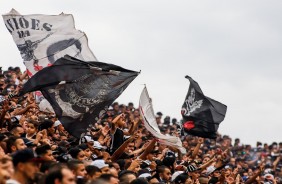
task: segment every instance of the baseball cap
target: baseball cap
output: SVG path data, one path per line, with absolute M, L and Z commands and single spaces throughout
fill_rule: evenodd
M 98 141 L 94 141 L 94 143 L 93 147 L 97 149 L 102 149 L 106 150 L 108 148 L 106 146 L 102 146 Z
M 82 137 L 79 142 L 79 144 L 85 143 L 94 142 L 94 141 L 91 136 L 85 135 L 87 136 Z
M 56 122 L 55 120 L 54 127 L 55 127 L 59 126 L 61 123 L 58 119 Z
M 191 164 L 187 166 L 187 171 L 189 172 L 193 172 L 199 169 L 195 166 Z
M 94 160 L 90 165 L 92 165 L 98 167 L 100 169 L 105 168 L 103 167 L 108 167 L 109 165 L 105 163 L 106 162 L 102 159 L 96 159 L 98 160 Z
M 265 174 L 264 177 L 265 179 L 272 180 L 274 179 L 274 176 L 271 174 Z
M 146 160 L 142 161 L 142 163 L 140 165 L 141 168 L 144 169 L 150 166 L 151 164 L 152 163 L 148 160 Z
M 35 156 L 33 151 L 31 150 L 33 149 L 23 149 L 25 150 L 20 150 L 16 152 L 13 154 L 12 155 L 13 165 L 16 166 L 20 163 L 35 162 L 43 162 L 43 159 L 36 157 Z
M 185 172 L 183 171 L 177 171 L 175 172 L 174 172 L 171 178 L 171 181 L 174 181 L 176 177 Z
M 151 177 L 151 174 L 149 173 L 144 173 L 140 175 L 139 174 L 138 178 L 144 178 Z

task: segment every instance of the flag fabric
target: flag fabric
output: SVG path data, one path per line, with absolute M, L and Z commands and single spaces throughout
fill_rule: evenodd
M 87 128 L 100 119 L 114 100 L 120 96 L 120 95 L 137 76 L 139 72 L 128 70 L 112 64 L 97 62 L 85 62 L 69 56 L 58 59 L 52 66 L 45 68 L 38 72 L 24 84 L 23 88 L 20 95 L 29 92 L 40 90 L 44 96 L 52 106 L 58 118 L 69 133 L 78 138 L 81 134 L 86 132 Z
M 88 42 L 86 34 L 76 29 L 74 23 L 74 17 L 70 14 L 50 15 L 33 14 L 25 15 L 19 14 L 16 10 L 12 9 L 8 14 L 3 15 L 5 26 L 12 36 L 22 57 L 24 63 L 27 69 L 28 75 L 31 76 L 40 70 L 53 64 L 58 59 L 62 57 L 66 54 L 84 61 L 96 61 L 96 58 L 88 46 Z
M 205 96 L 197 82 L 187 75 L 186 77 L 190 82 L 190 84 L 186 98 L 182 107 L 183 125 L 184 130 L 189 134 L 201 137 L 208 138 L 212 138 L 212 139 L 216 138 L 218 128 L 220 123 L 224 120 L 227 109 L 227 106 L 217 101 Z
M 182 147 L 182 143 L 180 139 L 179 138 L 175 136 L 163 135 L 160 131 L 160 130 L 156 121 L 156 118 L 154 114 L 153 106 L 146 87 L 145 86 L 141 94 L 139 102 L 139 109 L 142 120 L 145 127 L 152 135 L 158 139 L 161 144 L 163 144 L 176 147 L 176 148 L 180 149 L 180 151 L 184 153 L 186 152 L 185 148 Z

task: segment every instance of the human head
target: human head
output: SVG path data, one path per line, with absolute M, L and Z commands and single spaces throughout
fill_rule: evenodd
M 27 127 L 26 131 L 27 135 L 32 135 L 36 133 L 39 125 L 40 124 L 36 121 L 32 120 L 28 120 L 27 123 L 26 129 Z
M 67 164 L 69 169 L 72 171 L 75 176 L 85 177 L 87 173 L 85 167 L 84 163 L 82 161 L 78 160 L 70 160 Z
M 149 182 L 144 178 L 137 178 L 133 180 L 130 184 L 149 184 Z
M 55 131 L 54 126 L 54 122 L 50 120 L 45 120 L 39 125 L 38 130 L 41 130 L 39 131 L 46 129 L 49 135 L 52 135 Z
M 14 174 L 14 169 L 13 165 L 12 158 L 8 156 L 4 156 L 4 157 L 0 159 L 0 170 L 3 169 L 1 170 L 6 170 L 8 173 L 10 177 Z
M 10 153 L 17 152 L 15 151 L 26 149 L 26 146 L 22 138 L 13 136 L 11 138 L 10 136 L 6 142 L 7 148 L 7 152 Z
M 87 144 L 88 148 L 93 148 L 94 142 L 93 138 L 92 137 L 87 135 L 87 136 L 82 137 L 79 142 L 80 144 L 84 143 Z
M 125 150 L 126 153 L 130 153 L 134 151 L 135 147 L 135 143 L 134 142 L 130 142 L 130 144 L 129 142 Z
M 161 166 L 157 168 L 157 171 L 159 175 L 160 179 L 165 180 L 163 181 L 170 182 L 171 180 L 171 176 L 172 176 L 171 172 L 169 168 L 165 166 Z
M 84 152 L 86 158 L 90 158 L 92 154 L 92 153 L 90 149 L 86 143 L 83 143 L 79 145 L 78 148 L 82 149 Z
M 23 133 L 24 135 L 24 130 L 22 126 L 17 124 L 15 126 L 14 124 L 11 128 L 11 131 L 10 131 L 13 135 L 17 137 L 21 137 L 22 135 Z
M 135 173 L 132 171 L 126 170 L 124 170 L 119 173 L 119 177 L 120 183 L 128 184 L 132 181 L 137 178 Z
M 73 148 L 72 147 L 69 151 L 69 154 L 73 157 L 71 158 L 76 159 L 82 161 L 86 159 L 86 157 L 83 150 L 77 147 Z
M 115 177 L 111 174 L 102 174 L 100 177 L 100 179 L 104 180 L 104 181 L 109 183 L 112 184 L 119 184 L 119 179 Z
M 41 160 L 35 157 L 33 151 L 30 149 L 23 149 L 25 150 L 20 150 L 16 152 L 12 155 L 13 159 L 13 163 L 15 170 L 15 174 L 21 175 L 22 178 L 25 178 L 25 180 L 33 180 L 35 179 L 35 175 L 39 170 L 38 166 L 38 162 L 41 162 Z
M 88 165 L 87 167 L 86 165 L 87 176 L 88 180 L 95 180 L 99 178 L 101 176 L 102 172 L 98 167 L 92 165 Z
M 109 165 L 105 163 L 106 162 L 102 159 L 99 159 L 95 160 L 90 164 L 95 166 L 97 167 L 101 170 L 102 174 L 108 174 L 110 173 L 109 169 Z
M 45 179 L 45 183 L 48 184 L 75 184 L 76 182 L 74 174 L 72 173 L 70 169 L 66 168 L 59 168 L 61 169 L 57 169 L 48 173 Z
M 55 159 L 53 155 L 52 156 L 52 151 L 50 145 L 46 144 L 44 145 L 43 145 L 36 147 L 35 151 L 39 157 L 40 157 L 44 160 L 47 161 L 55 161 Z
M 178 184 L 185 183 L 185 182 L 188 178 L 189 177 L 188 174 L 184 173 L 182 173 L 180 174 L 173 179 L 173 182 L 176 184 Z

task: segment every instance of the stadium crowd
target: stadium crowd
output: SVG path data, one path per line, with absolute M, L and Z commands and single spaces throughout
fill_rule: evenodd
M 147 184 L 180 183 L 213 184 L 222 183 L 226 184 L 253 183 L 282 184 L 282 162 L 281 158 L 282 144 L 274 142 L 270 145 L 257 142 L 256 147 L 241 144 L 240 139 L 233 140 L 228 136 L 219 134 L 216 140 L 208 139 L 187 135 L 179 130 L 178 120 L 165 116 L 159 111 L 155 116 L 162 134 L 180 136 L 183 146 L 188 152 L 184 154 L 172 147 L 163 145 L 143 127 L 138 108 L 137 110 L 132 102 L 126 105 L 115 102 L 104 117 L 97 122 L 93 122 L 93 126 L 88 131 L 86 135 L 78 139 L 69 135 L 53 113 L 40 111 L 33 93 L 27 94 L 23 96 L 10 98 L 10 94 L 17 93 L 28 78 L 26 72 L 22 73 L 19 67 L 10 67 L 5 71 L 0 70 L 0 99 L 1 103 L 0 128 L 0 184 L 27 184 L 32 183 L 45 184 L 119 184 Z

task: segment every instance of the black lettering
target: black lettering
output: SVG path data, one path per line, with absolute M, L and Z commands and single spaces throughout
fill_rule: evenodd
M 22 16 L 19 20 L 19 23 L 22 28 L 28 28 L 29 26 L 29 22 L 24 18 Z
M 12 34 L 12 30 L 9 29 L 6 23 L 5 25 L 7 29 L 10 33 L 11 34 Z
M 31 19 L 32 21 L 32 25 L 31 29 L 38 30 L 39 30 L 39 25 L 40 21 L 36 19 Z
M 12 30 L 13 32 L 14 30 L 14 28 L 11 22 L 11 19 L 9 19 L 8 18 L 7 23 Z
M 16 29 L 20 29 L 19 28 L 16 18 L 12 18 L 13 21 L 15 25 Z
M 43 28 L 47 31 L 51 31 L 51 29 L 52 25 L 48 23 L 44 23 L 43 26 Z
M 30 36 L 30 32 L 27 30 L 25 31 L 19 31 L 17 32 L 20 39 L 21 38 Z

